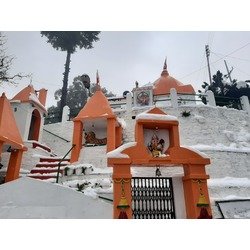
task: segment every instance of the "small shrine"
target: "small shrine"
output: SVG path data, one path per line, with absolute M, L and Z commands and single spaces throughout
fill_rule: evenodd
M 138 81 L 135 83 L 136 87 L 132 90 L 134 99 L 134 106 L 136 107 L 151 106 L 158 101 L 162 104 L 166 105 L 168 101 L 172 88 L 174 88 L 179 97 L 180 101 L 182 99 L 193 100 L 195 99 L 193 95 L 195 94 L 195 90 L 191 84 L 186 85 L 181 82 L 173 77 L 169 75 L 167 68 L 167 63 L 165 59 L 162 73 L 160 77 L 151 84 L 151 83 L 139 87 Z
M 160 109 L 155 107 L 146 112 L 136 115 L 135 136 L 135 142 L 125 144 L 107 154 L 108 158 L 108 165 L 113 167 L 113 191 L 114 195 L 113 212 L 114 218 L 211 218 L 211 209 L 207 184 L 208 175 L 206 174 L 205 165 L 210 164 L 210 160 L 206 155 L 195 150 L 180 146 L 179 129 L 179 123 L 176 117 L 168 115 Z M 172 184 L 172 179 L 167 176 L 161 178 L 161 173 L 160 169 L 178 166 L 182 166 L 184 172 L 178 187 L 182 191 L 178 193 Z M 131 173 L 131 165 L 135 168 L 143 167 L 152 168 L 156 168 L 156 177 L 134 177 Z M 181 197 L 183 195 L 185 216 L 180 217 L 176 216 L 176 211 L 175 204 L 179 203 Z
M 5 183 L 19 178 L 19 173 L 21 165 L 22 157 L 24 151 L 27 151 L 27 148 L 25 147 L 17 125 L 14 116 L 9 100 L 6 97 L 4 92 L 0 98 L 0 160 L 2 153 L 8 153 L 10 154 L 9 158 L 9 162 L 7 168 L 7 172 L 5 178 Z
M 41 138 L 44 121 L 44 117 L 47 112 L 45 107 L 47 94 L 47 90 L 45 89 L 35 90 L 32 85 L 29 85 L 26 87 L 13 97 L 10 101 L 14 114 L 20 133 L 24 141 L 30 140 L 41 141 Z
M 109 103 L 107 99 L 101 90 L 99 83 L 97 81 L 97 89 L 95 93 L 90 97 L 88 101 L 79 113 L 73 120 L 74 124 L 73 137 L 72 143 L 75 145 L 72 151 L 71 156 L 71 162 L 78 161 L 81 149 L 85 146 L 95 146 L 106 145 L 107 149 L 107 152 L 111 151 L 120 146 L 122 142 L 122 128 L 111 108 Z

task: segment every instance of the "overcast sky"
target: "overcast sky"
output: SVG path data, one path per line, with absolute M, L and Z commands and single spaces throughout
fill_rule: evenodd
M 250 80 L 250 54 L 249 9 L 246 1 L 238 0 L 236 4 L 230 6 L 226 0 L 217 1 L 211 0 L 206 6 L 199 0 L 185 0 L 170 1 L 157 0 L 148 2 L 142 6 L 141 1 L 128 0 L 119 4 L 115 0 L 98 1 L 100 0 L 84 1 L 72 0 L 69 5 L 68 1 L 60 0 L 60 11 L 57 1 L 46 0 L 33 2 L 25 0 L 22 1 L 6 1 L 0 5 L 6 10 L 11 9 L 11 16 L 7 10 L 2 12 L 0 18 L 0 27 L 7 39 L 7 54 L 15 56 L 12 67 L 12 73 L 22 72 L 26 74 L 32 74 L 32 83 L 36 89 L 44 88 L 48 89 L 47 107 L 56 103 L 54 99 L 54 92 L 62 87 L 62 83 L 66 52 L 58 51 L 46 42 L 46 37 L 41 37 L 39 30 L 101 30 L 99 41 L 93 44 L 94 48 L 90 50 L 78 50 L 72 55 L 71 60 L 69 79 L 69 86 L 75 76 L 86 74 L 90 76 L 92 82 L 95 82 L 97 69 L 99 73 L 101 85 L 117 95 L 122 95 L 123 91 L 133 89 L 136 80 L 141 85 L 154 81 L 160 76 L 166 56 L 169 74 L 185 84 L 192 84 L 196 91 L 201 88 L 202 82 L 209 81 L 205 51 L 205 45 L 209 45 L 211 52 L 210 58 L 212 75 L 219 69 L 226 75 L 224 60 L 228 62 L 229 70 L 233 66 L 232 78 L 239 80 Z M 0 93 L 5 91 L 8 97 L 12 98 L 15 94 L 30 83 L 30 79 L 23 79 L 17 87 L 8 85 L 0 86 Z M 15 4 L 15 8 L 11 7 Z
M 186 31 L 180 32 L 101 32 L 99 41 L 94 44 L 94 48 L 89 50 L 77 50 L 72 56 L 71 61 L 69 79 L 69 84 L 71 84 L 74 77 L 79 75 L 86 74 L 90 76 L 92 82 L 95 82 L 97 69 L 99 73 L 101 85 L 118 95 L 122 95 L 123 91 L 127 90 L 132 91 L 136 80 L 141 85 L 154 81 L 160 76 L 165 58 L 166 56 L 169 74 L 185 84 L 192 84 L 196 90 L 201 89 L 201 84 L 205 81 L 209 82 L 205 50 L 206 43 L 210 46 L 211 53 L 210 58 L 212 75 L 219 69 L 226 75 L 226 71 L 224 60 L 226 60 L 229 68 L 233 67 L 232 78 L 239 80 L 245 80 L 250 79 L 250 32 L 190 32 Z M 52 48 L 52 46 L 46 42 L 46 37 L 41 37 L 40 32 L 12 32 L 4 31 L 7 38 L 7 53 L 16 57 L 11 68 L 13 73 L 21 72 L 29 74 L 32 73 L 32 83 L 36 89 L 44 88 L 48 89 L 48 94 L 47 107 L 55 103 L 53 95 L 55 91 L 62 86 L 62 81 L 66 56 L 66 52 L 58 51 Z M 23 79 L 17 87 L 7 85 L 1 86 L 0 92 L 5 91 L 9 99 L 20 90 L 30 83 L 30 79 Z

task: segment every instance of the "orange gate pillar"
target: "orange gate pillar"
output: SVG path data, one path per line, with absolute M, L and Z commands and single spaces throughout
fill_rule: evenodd
M 7 171 L 5 179 L 5 182 L 8 182 L 19 178 L 19 173 L 21 165 L 23 151 L 21 150 L 14 149 L 11 153 L 10 157 Z
M 83 123 L 80 121 L 74 121 L 73 139 L 72 144 L 75 144 L 75 146 L 72 150 L 70 162 L 72 163 L 78 161 L 80 153 L 82 146 L 82 141 L 83 127 Z
M 113 218 L 116 219 L 126 219 L 124 218 L 132 219 L 132 206 L 131 185 L 131 180 L 132 176 L 130 170 L 130 166 L 131 165 L 128 164 L 124 165 L 114 165 L 113 168 L 113 193 L 114 197 L 113 206 Z
M 0 158 L 1 160 L 1 155 L 2 151 L 3 143 L 4 142 L 0 141 Z
M 116 143 L 116 137 L 115 139 L 116 131 L 116 127 L 115 129 L 116 123 L 116 119 L 114 118 L 108 118 L 107 121 L 107 152 L 109 152 L 115 149 Z
M 209 175 L 206 175 L 205 169 L 205 165 L 195 165 L 187 164 L 189 165 L 184 165 L 184 171 L 183 184 L 185 200 L 186 208 L 186 214 L 188 219 L 195 219 L 199 217 L 201 212 L 202 207 L 206 208 L 207 211 L 210 216 L 211 214 L 211 208 L 209 200 L 209 196 L 207 184 L 207 179 L 209 179 Z
M 122 143 L 122 128 L 123 127 L 119 126 L 115 128 L 115 148 L 118 148 Z

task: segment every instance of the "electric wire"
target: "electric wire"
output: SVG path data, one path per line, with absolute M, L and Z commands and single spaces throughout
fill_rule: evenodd
M 250 60 L 237 57 L 229 56 L 227 56 L 223 54 L 216 52 L 212 51 L 210 52 L 220 58 L 220 56 L 231 57 L 229 58 L 237 59 L 243 61 L 250 62 Z
M 250 44 L 250 43 L 248 43 L 243 46 L 222 57 L 221 57 L 217 60 L 210 63 L 210 65 L 214 64 L 222 60 L 232 54 L 244 48 Z M 205 68 L 206 67 L 205 65 L 202 69 L 196 70 L 182 77 L 179 78 L 182 79 L 194 74 L 195 73 L 196 73 Z
M 230 65 L 232 68 L 236 69 L 242 73 L 243 73 L 247 76 L 250 77 L 250 74 L 245 72 L 242 70 L 237 66 L 233 65 L 234 66 Z M 218 53 L 213 53 L 214 55 L 220 58 L 219 54 L 218 56 L 217 54 Z M 222 55 L 222 54 L 221 53 L 221 55 Z M 250 61 L 250 60 L 249 59 L 249 61 Z

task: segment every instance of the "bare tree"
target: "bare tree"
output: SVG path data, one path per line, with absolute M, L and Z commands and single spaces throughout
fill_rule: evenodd
M 23 75 L 22 73 L 18 73 L 13 75 L 9 73 L 12 63 L 12 62 L 15 58 L 12 56 L 6 55 L 6 46 L 5 48 L 6 43 L 6 39 L 4 35 L 0 32 L 0 85 L 4 84 L 5 83 L 16 85 L 19 84 L 15 81 L 21 79 L 24 77 L 29 77 L 29 75 Z

